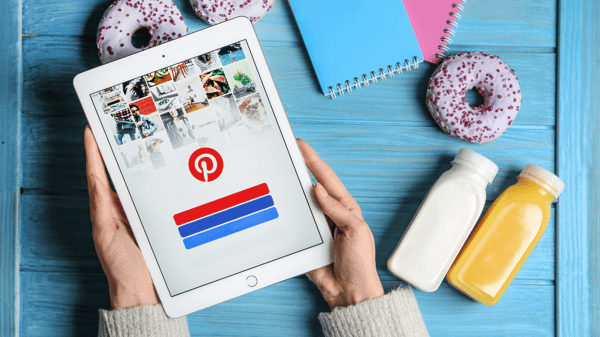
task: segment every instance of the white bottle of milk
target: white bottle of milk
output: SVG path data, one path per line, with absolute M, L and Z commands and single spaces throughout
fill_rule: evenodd
M 493 180 L 498 171 L 497 165 L 487 158 L 471 150 L 463 148 L 458 153 L 452 163 L 452 168 L 442 174 L 429 191 L 393 253 L 388 261 L 388 269 L 396 276 L 423 291 L 432 292 L 438 288 L 475 225 L 482 212 L 486 198 L 486 188 Z

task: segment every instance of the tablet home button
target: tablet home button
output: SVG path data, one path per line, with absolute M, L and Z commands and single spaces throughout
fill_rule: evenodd
M 254 276 L 248 276 L 246 280 L 249 287 L 253 287 L 257 285 L 258 281 L 256 277 Z

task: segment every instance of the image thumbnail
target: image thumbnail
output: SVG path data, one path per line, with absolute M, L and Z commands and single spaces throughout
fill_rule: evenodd
M 220 97 L 211 101 L 211 106 L 216 119 L 218 125 L 221 132 L 225 132 L 230 129 L 236 126 L 242 125 L 241 116 L 236 104 L 231 94 L 226 96 Z
M 196 68 L 191 60 L 185 61 L 170 67 L 170 71 L 175 82 L 198 75 Z
M 221 67 L 217 51 L 212 51 L 193 58 L 194 63 L 198 66 L 201 72 L 205 72 L 211 70 L 215 68 Z
M 160 115 L 173 149 L 177 149 L 181 147 L 195 142 L 196 140 L 189 122 L 183 109 L 181 108 Z
M 198 143 L 199 147 L 207 147 L 216 148 L 226 143 L 221 133 L 214 115 L 211 110 L 212 108 L 205 109 L 199 112 L 188 116 L 191 125 Z
M 131 103 L 132 102 L 145 97 L 149 95 L 149 90 L 148 86 L 146 82 L 141 76 L 132 80 L 124 82 L 122 85 L 122 89 L 127 102 Z
M 157 108 L 160 112 L 164 112 L 172 109 L 181 108 L 182 106 L 181 100 L 179 99 L 177 91 L 174 82 L 170 82 L 158 86 L 152 87 L 150 90 L 153 98 L 156 103 Z
M 200 75 L 200 78 L 205 91 L 208 98 L 211 99 L 230 93 L 230 87 L 227 80 L 226 80 L 224 71 L 221 69 L 217 69 L 210 72 Z
M 131 112 L 129 108 L 127 108 L 109 115 L 113 118 L 109 118 L 109 124 L 114 132 L 115 141 L 116 141 L 118 145 L 121 145 L 139 138 L 138 131 Z
M 140 100 L 134 101 L 133 103 L 129 104 L 130 109 L 132 105 L 136 105 L 138 108 L 139 113 L 143 115 L 150 115 L 156 112 L 158 110 L 157 109 L 151 97 L 147 97 Z
M 234 63 L 224 68 L 226 76 L 229 82 L 232 87 L 233 94 L 238 98 L 254 93 L 255 93 L 256 89 L 256 85 L 253 76 L 246 60 Z
M 143 142 L 135 142 L 119 148 L 119 152 L 122 158 L 125 163 L 126 168 L 130 169 L 138 167 L 142 167 L 150 163 L 150 159 L 146 150 L 146 147 Z
M 218 52 L 222 65 L 225 66 L 245 59 L 245 55 L 239 42 L 222 48 Z
M 144 76 L 149 86 L 152 87 L 168 82 L 172 80 L 172 76 L 171 75 L 168 68 L 163 68 L 163 69 L 150 73 Z
M 102 90 L 91 95 L 92 100 L 94 105 L 98 112 L 102 111 L 106 114 L 114 113 L 127 108 L 127 103 L 124 97 L 121 85 L 117 85 L 112 87 Z
M 152 114 L 153 116 L 148 115 L 140 113 L 140 107 L 135 104 L 130 104 L 130 109 L 132 116 L 133 121 L 137 127 L 139 135 L 143 138 L 151 137 L 156 132 L 164 129 L 156 113 Z M 156 111 L 156 109 L 153 110 Z
M 199 78 L 196 75 L 195 77 L 181 81 L 177 83 L 177 88 L 184 108 L 187 113 L 190 113 L 206 107 L 209 105 L 207 97 L 203 89 Z
M 145 140 L 144 145 L 146 149 L 149 158 L 154 169 L 157 170 L 166 167 L 167 165 L 166 161 L 163 155 L 163 144 L 165 141 L 160 137 L 152 137 Z
M 242 117 L 242 120 L 249 129 L 260 128 L 265 125 L 269 124 L 267 113 L 262 100 L 259 94 L 254 94 L 246 97 L 237 101 L 238 107 Z

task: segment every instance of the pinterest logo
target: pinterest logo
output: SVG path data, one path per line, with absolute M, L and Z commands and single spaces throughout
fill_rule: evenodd
M 216 180 L 221 174 L 223 170 L 223 160 L 220 154 L 215 149 L 205 147 L 197 150 L 191 155 L 188 164 L 190 172 L 196 179 L 205 182 L 210 182 Z

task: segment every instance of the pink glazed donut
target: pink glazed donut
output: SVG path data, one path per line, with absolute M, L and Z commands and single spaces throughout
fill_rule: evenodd
M 275 0 L 190 0 L 190 2 L 197 15 L 209 24 L 216 24 L 241 16 L 245 16 L 255 23 L 265 15 L 270 9 L 274 1 Z
M 501 136 L 513 122 L 520 108 L 522 100 L 519 82 L 512 69 L 498 57 L 489 55 L 479 52 L 465 52 L 447 57 L 439 66 L 429 80 L 426 102 L 431 114 L 438 124 L 447 134 L 459 139 L 473 143 L 483 144 L 492 142 Z M 484 98 L 484 103 L 477 107 L 471 107 L 465 97 L 465 93 L 475 87 Z
M 104 64 L 160 44 L 185 35 L 187 30 L 184 20 L 174 2 L 162 0 L 116 0 L 105 12 L 97 30 L 97 44 L 100 60 Z M 151 37 L 149 44 L 139 49 L 132 45 L 131 38 L 134 32 L 142 28 L 147 28 Z

